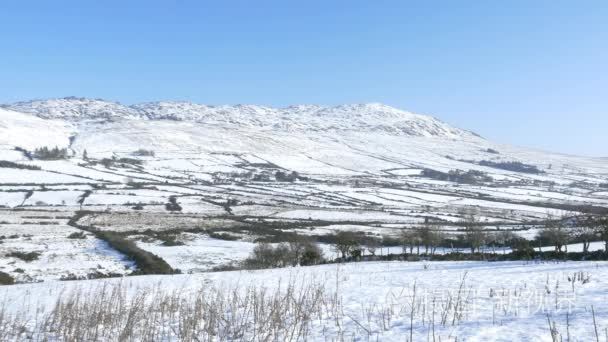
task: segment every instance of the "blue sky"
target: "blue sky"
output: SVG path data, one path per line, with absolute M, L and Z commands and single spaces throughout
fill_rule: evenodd
M 454 125 L 472 130 L 494 141 L 577 154 L 608 157 L 608 1 L 278 1 L 22 1 L 0 1 L 0 103 L 37 98 L 76 96 L 97 97 L 129 103 L 157 100 L 184 100 L 212 104 L 250 103 L 277 106 L 304 103 L 328 104 L 380 102 L 411 111 L 433 115 Z

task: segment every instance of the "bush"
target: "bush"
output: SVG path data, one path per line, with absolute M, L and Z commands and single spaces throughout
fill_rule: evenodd
M 433 179 L 452 182 L 467 184 L 474 184 L 492 182 L 493 178 L 484 173 L 480 171 L 474 170 L 465 171 L 457 170 L 451 170 L 447 173 L 434 170 L 430 169 L 424 169 L 421 174 L 421 176 Z
M 18 147 L 18 146 L 13 149 L 15 150 L 22 153 L 28 160 L 33 160 L 33 157 L 31 152 L 21 147 Z
M 268 243 L 263 242 L 256 244 L 250 256 L 243 262 L 246 268 L 254 269 L 273 268 L 289 266 L 289 263 L 285 259 L 285 257 L 289 252 L 287 245 L 283 242 L 275 247 Z
M 496 162 L 485 160 L 479 161 L 479 165 L 510 171 L 523 173 L 538 174 L 543 173 L 543 171 L 539 170 L 536 166 L 513 161 L 511 162 Z
M 102 158 L 100 162 L 104 167 L 109 168 L 113 166 L 115 161 L 114 159 L 106 158 Z
M 238 237 L 227 233 L 225 233 L 210 232 L 208 233 L 209 237 L 222 240 L 231 241 L 235 241 L 239 239 Z
M 297 235 L 288 242 L 289 252 L 288 256 L 292 265 L 295 266 L 297 265 L 306 266 L 318 264 L 324 261 L 323 254 L 322 250 L 311 239 L 307 237 Z
M 297 180 L 302 180 L 304 181 L 309 179 L 307 177 L 303 177 L 298 174 L 298 172 L 294 171 L 288 174 L 282 171 L 278 171 L 275 173 L 275 177 L 276 181 L 283 182 L 294 182 Z
M 30 262 L 36 260 L 40 257 L 41 253 L 39 252 L 20 252 L 16 251 L 18 252 L 12 252 L 7 255 L 8 257 L 12 257 L 20 259 L 26 262 Z
M 170 212 L 177 211 L 181 211 L 182 209 L 182 208 L 177 202 L 177 197 L 175 196 L 170 196 L 169 198 L 169 202 L 165 204 L 165 207 L 167 211 L 172 211 Z
M 274 268 L 299 265 L 304 266 L 319 264 L 324 261 L 322 252 L 320 248 L 309 240 L 298 235 L 298 238 L 288 243 L 281 243 L 275 246 L 264 242 L 257 244 L 249 257 L 243 262 L 245 268 L 251 269 Z
M 86 239 L 86 236 L 84 232 L 73 232 L 66 237 L 69 239 Z
M 163 242 L 160 245 L 168 247 L 175 246 L 179 246 L 186 245 L 182 242 L 177 240 L 177 236 L 176 235 L 164 234 L 157 234 L 156 237 Z
M 0 168 L 12 168 L 19 169 L 36 170 L 40 170 L 42 169 L 38 166 L 34 165 L 29 165 L 16 163 L 8 161 L 0 160 Z
M 123 164 L 142 165 L 143 163 L 143 161 L 138 159 L 130 158 L 120 158 L 114 161 Z
M 138 150 L 133 152 L 132 155 L 137 156 L 155 156 L 155 152 L 153 150 L 139 149 Z
M 138 247 L 133 241 L 127 240 L 120 233 L 111 232 L 97 231 L 96 233 L 97 237 L 107 242 L 110 246 L 134 261 L 137 265 L 138 269 L 137 274 L 174 274 L 175 272 L 167 262 L 156 255 L 142 249 Z
M 8 274 L 4 272 L 0 271 L 0 285 L 13 285 L 15 282 L 14 278 Z
M 303 252 L 300 258 L 300 265 L 305 266 L 316 265 L 322 263 L 324 259 L 322 250 L 315 244 L 310 244 Z

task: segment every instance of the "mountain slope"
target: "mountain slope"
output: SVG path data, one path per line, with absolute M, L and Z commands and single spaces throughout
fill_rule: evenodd
M 69 137 L 74 130 L 71 124 L 64 121 L 52 120 L 46 120 L 30 115 L 0 108 L 0 145 L 16 146 L 29 149 L 45 146 L 52 146 L 64 147 L 69 144 Z
M 276 130 L 299 131 L 365 131 L 380 132 L 395 135 L 456 138 L 465 138 L 475 136 L 470 132 L 455 128 L 432 117 L 410 113 L 377 103 L 326 107 L 311 105 L 304 105 L 279 108 L 252 105 L 214 106 L 201 105 L 187 102 L 159 102 L 139 104 L 128 106 L 107 101 L 78 98 L 63 98 L 65 99 L 38 100 L 5 105 L 5 108 L 26 113 L 30 113 L 42 118 L 62 119 L 71 121 L 94 120 L 112 120 L 127 119 L 184 121 L 201 123 L 209 125 L 229 125 L 235 127 L 253 127 Z
M 73 177 L 80 177 L 82 185 L 101 185 L 136 181 L 177 186 L 208 185 L 212 188 L 187 191 L 213 203 L 228 198 L 263 206 L 262 213 L 272 209 L 275 214 L 297 207 L 338 210 L 380 211 L 385 215 L 415 221 L 420 219 L 420 213 L 430 211 L 443 220 L 461 216 L 463 210 L 485 211 L 488 219 L 516 222 L 538 219 L 550 210 L 588 206 L 608 206 L 608 163 L 606 159 L 571 156 L 493 143 L 467 131 L 455 128 L 432 117 L 410 113 L 380 104 L 345 105 L 334 107 L 303 105 L 277 109 L 252 105 L 210 106 L 181 102 L 159 102 L 128 106 L 98 100 L 74 99 L 24 102 L 4 107 L 23 110 L 30 115 L 4 109 L 0 111 L 0 159 L 29 162 L 13 149 L 17 146 L 31 149 L 42 146 L 70 147 L 70 159 L 58 161 L 33 161 L 44 170 L 56 173 L 50 178 L 39 171 L 17 171 L 1 170 L 0 184 L 79 184 Z M 0 205 L 16 205 L 15 193 L 11 193 Z M 102 196 L 96 203 L 109 206 L 114 202 Z M 283 176 L 293 172 L 300 174 L 299 182 Z M 142 198 L 143 203 L 158 203 L 158 199 Z M 306 212 L 292 215 L 315 217 L 314 213 Z M 126 203 L 133 203 L 134 198 L 127 198 Z M 141 161 L 132 165 L 133 157 Z M 177 194 L 172 190 L 160 194 Z M 455 216 L 446 219 L 445 212 Z
M 406 112 L 379 104 L 345 105 L 334 107 L 303 105 L 277 109 L 259 106 L 209 106 L 180 102 L 160 102 L 129 106 L 89 99 L 64 99 L 15 104 L 0 110 L 0 224 L 6 235 L 23 234 L 23 239 L 0 244 L 0 256 L 18 248 L 36 251 L 44 244 L 48 258 L 56 258 L 47 243 L 32 244 L 23 233 L 28 228 L 42 240 L 40 226 L 48 226 L 64 247 L 77 245 L 78 255 L 87 255 L 90 247 L 67 238 L 70 229 L 62 219 L 85 213 L 77 224 L 114 232 L 121 232 L 143 250 L 156 254 L 185 272 L 206 270 L 246 256 L 256 240 L 281 241 L 291 232 L 328 242 L 337 231 L 357 231 L 369 237 L 399 238 L 405 230 L 430 222 L 452 239 L 459 237 L 471 215 L 491 234 L 508 232 L 532 239 L 548 218 L 564 217 L 575 218 L 583 213 L 608 214 L 608 159 L 571 156 L 494 143 L 433 118 Z M 57 276 L 73 269 L 63 262 L 52 273 L 35 271 L 46 259 L 31 264 L 34 268 L 20 274 L 9 257 L 0 267 L 16 278 L 29 281 L 47 273 Z M 169 230 L 184 245 L 142 240 L 139 233 Z M 68 148 L 67 158 L 39 154 L 32 158 L 14 147 L 32 150 L 41 146 Z M 124 263 L 97 251 L 96 260 L 107 260 L 106 272 Z M 220 242 L 206 231 L 212 230 L 228 240 Z M 86 267 L 73 271 L 93 272 Z M 17 108 L 30 114 L 8 110 Z

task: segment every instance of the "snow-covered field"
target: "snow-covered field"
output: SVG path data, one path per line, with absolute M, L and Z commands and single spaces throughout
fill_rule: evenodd
M 0 225 L 0 270 L 13 276 L 17 282 L 35 282 L 56 279 L 79 279 L 111 275 L 125 275 L 131 273 L 135 267 L 134 263 L 128 260 L 121 254 L 109 247 L 106 242 L 88 234 L 81 238 L 67 238 L 71 235 L 80 231 L 63 223 L 53 224 L 38 224 L 6 224 Z M 33 253 L 37 255 L 34 260 L 25 260 L 11 253 Z
M 252 241 L 268 234 L 246 229 L 253 222 L 284 223 L 279 230 L 312 236 L 329 235 L 348 230 L 376 236 L 399 236 L 401 231 L 421 224 L 426 220 L 434 221 L 447 233 L 458 233 L 460 223 L 472 214 L 489 229 L 514 230 L 517 235 L 533 238 L 543 220 L 561 215 L 577 216 L 579 208 L 608 207 L 608 164 L 605 159 L 569 156 L 492 143 L 470 132 L 450 126 L 433 118 L 406 112 L 379 104 L 350 105 L 334 107 L 300 106 L 278 109 L 256 106 L 213 107 L 184 103 L 167 102 L 127 106 L 104 101 L 72 98 L 26 102 L 5 106 L 0 111 L 0 160 L 8 165 L 0 168 L 0 205 L 4 214 L 12 210 L 33 209 L 65 212 L 68 217 L 80 209 L 90 211 L 79 222 L 99 230 L 128 233 L 151 231 L 179 231 L 237 229 L 242 241 L 209 241 L 227 248 L 235 257 L 218 256 L 214 262 L 199 245 L 176 247 L 142 245 L 146 249 L 180 263 L 183 270 L 205 269 L 222 261 L 242 258 Z M 475 170 L 492 179 L 472 183 L 434 179 L 423 175 L 425 170 L 443 172 Z M 58 160 L 31 159 L 36 147 L 65 148 L 70 158 Z M 481 161 L 518 162 L 536 168 L 538 173 L 519 172 L 481 165 Z M 181 210 L 169 212 L 165 207 L 173 197 Z
M 229 241 L 211 238 L 200 234 L 183 233 L 179 236 L 179 240 L 184 245 L 172 246 L 163 246 L 162 243 L 146 242 L 138 242 L 139 247 L 163 258 L 172 268 L 181 270 L 184 273 L 193 273 L 211 270 L 215 267 L 224 266 L 240 262 L 247 258 L 253 249 L 255 244 L 251 242 L 241 241 Z
M 14 318 L 26 323 L 19 337 L 64 336 L 91 336 L 96 327 L 104 329 L 96 332 L 99 340 L 111 340 L 122 333 L 132 339 L 154 336 L 156 340 L 289 340 L 297 340 L 466 341 L 556 341 L 596 341 L 596 334 L 604 341 L 608 326 L 608 262 L 562 262 L 538 263 L 516 262 L 369 262 L 271 270 L 230 272 L 167 276 L 142 276 L 119 279 L 67 282 L 50 282 L 0 288 L 4 323 Z M 102 306 L 104 310 L 114 310 L 115 317 L 103 321 L 92 321 L 87 328 L 68 330 L 76 321 L 85 322 L 100 311 L 93 306 L 89 311 L 77 311 L 113 294 L 123 299 L 113 306 Z M 64 315 L 73 312 L 73 316 L 65 318 L 63 329 L 45 331 L 45 318 L 61 316 L 58 306 L 64 307 Z M 0 325 L 0 331 L 11 332 L 11 325 Z M 170 306 L 161 306 L 162 301 L 175 302 Z M 201 319 L 196 324 L 188 325 L 193 318 Z M 218 311 L 203 311 L 212 308 Z
M 350 231 L 369 238 L 393 240 L 429 221 L 447 237 L 458 238 L 466 221 L 472 217 L 482 228 L 492 232 L 509 232 L 533 240 L 547 219 L 565 216 L 572 221 L 585 212 L 608 214 L 608 159 L 565 155 L 498 144 L 428 116 L 414 114 L 379 104 L 274 108 L 259 106 L 212 106 L 167 102 L 126 106 L 106 101 L 72 98 L 18 103 L 0 107 L 0 274 L 26 284 L 0 288 L 0 309 L 12 315 L 13 327 L 0 315 L 0 340 L 10 340 L 3 332 L 52 330 L 66 335 L 55 340 L 174 340 L 196 340 L 187 331 L 215 340 L 408 340 L 421 341 L 551 340 L 551 328 L 564 341 L 586 341 L 594 339 L 592 304 L 600 337 L 607 339 L 608 309 L 603 301 L 608 290 L 606 263 L 462 263 L 376 262 L 250 272 L 208 273 L 212 269 L 243 261 L 259 240 L 276 242 L 292 233 L 327 242 L 337 232 Z M 113 335 L 129 317 L 111 308 L 103 338 L 60 329 L 83 325 L 84 309 L 59 328 L 40 318 L 52 314 L 55 304 L 75 309 L 107 296 L 153 314 L 137 317 L 150 334 L 125 330 L 123 336 Z M 102 234 L 111 234 L 124 245 L 158 256 L 183 276 L 141 276 L 118 279 L 61 282 L 57 280 L 129 275 L 141 269 Z M 65 149 L 66 158 L 54 159 L 36 154 L 39 147 Z M 284 307 L 274 306 L 289 283 L 294 291 Z M 210 323 L 201 327 L 200 307 L 216 312 Z M 326 242 L 319 245 L 329 260 L 339 256 L 334 246 Z M 263 320 L 267 308 L 275 308 L 282 320 Z M 402 247 L 380 247 L 377 254 L 402 253 Z M 439 254 L 470 251 L 446 246 L 435 251 Z M 506 254 L 510 249 L 481 246 L 482 250 Z M 568 244 L 568 251 L 582 251 L 581 244 Z M 592 243 L 591 251 L 604 249 L 603 243 Z M 253 324 L 248 311 L 260 309 Z M 570 298 L 573 305 L 567 311 L 561 305 Z M 145 293 L 146 299 L 138 304 L 137 293 Z M 27 322 L 25 331 L 16 328 L 23 322 Z

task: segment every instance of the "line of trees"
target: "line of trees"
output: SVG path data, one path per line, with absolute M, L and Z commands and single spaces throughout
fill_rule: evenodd
M 388 241 L 352 231 L 342 231 L 333 236 L 332 243 L 341 261 L 359 261 L 368 252 L 365 258 L 375 257 L 378 249 L 390 242 L 392 246 L 401 245 L 403 254 L 434 256 L 439 247 L 458 248 L 469 248 L 472 255 L 476 253 L 476 257 L 483 257 L 489 252 L 495 255 L 498 247 L 511 248 L 511 257 L 520 258 L 532 258 L 538 253 L 533 247 L 553 246 L 555 253 L 568 253 L 567 244 L 583 243 L 583 254 L 589 253 L 590 242 L 601 240 L 605 243 L 605 251 L 608 251 L 608 217 L 570 217 L 566 216 L 548 219 L 538 233 L 534 240 L 529 240 L 509 230 L 490 231 L 472 214 L 468 214 L 463 222 L 464 228 L 456 234 L 447 234 L 440 224 L 427 220 L 418 226 L 403 230 L 397 239 L 383 238 Z M 276 244 L 258 243 L 249 257 L 243 264 L 244 268 L 250 269 L 271 268 L 301 265 L 313 265 L 326 262 L 320 249 L 310 238 L 297 235 L 287 242 Z M 502 252 L 506 254 L 506 248 Z
M 568 244 L 580 243 L 584 254 L 589 253 L 591 242 L 600 241 L 604 242 L 604 250 L 608 252 L 608 217 L 583 216 L 579 217 L 564 216 L 558 217 L 550 217 L 539 231 L 533 240 L 529 240 L 511 231 L 506 230 L 490 231 L 474 215 L 468 214 L 463 222 L 464 228 L 456 234 L 447 234 L 440 224 L 426 220 L 423 224 L 402 231 L 398 239 L 404 254 L 419 255 L 423 254 L 433 256 L 439 247 L 454 248 L 468 248 L 471 254 L 483 253 L 489 250 L 495 253 L 496 249 L 508 247 L 516 254 L 532 256 L 535 252 L 534 247 L 553 246 L 556 253 L 568 252 L 567 248 Z M 340 232 L 335 237 L 335 249 L 343 260 L 350 258 L 355 259 L 361 257 L 366 249 L 373 257 L 382 241 L 351 232 Z
M 545 243 L 554 246 L 554 251 L 558 253 L 564 252 L 568 252 L 567 245 L 571 243 L 581 243 L 583 247 L 583 253 L 588 253 L 591 242 L 600 241 L 604 242 L 604 251 L 608 252 L 608 217 L 588 215 L 584 216 L 572 217 L 565 215 L 552 218 L 546 222 L 545 227 L 538 233 L 537 238 L 539 244 Z
M 35 149 L 34 154 L 34 158 L 42 160 L 54 160 L 65 159 L 68 157 L 68 153 L 67 148 L 61 148 L 55 147 L 49 149 L 47 146 Z

